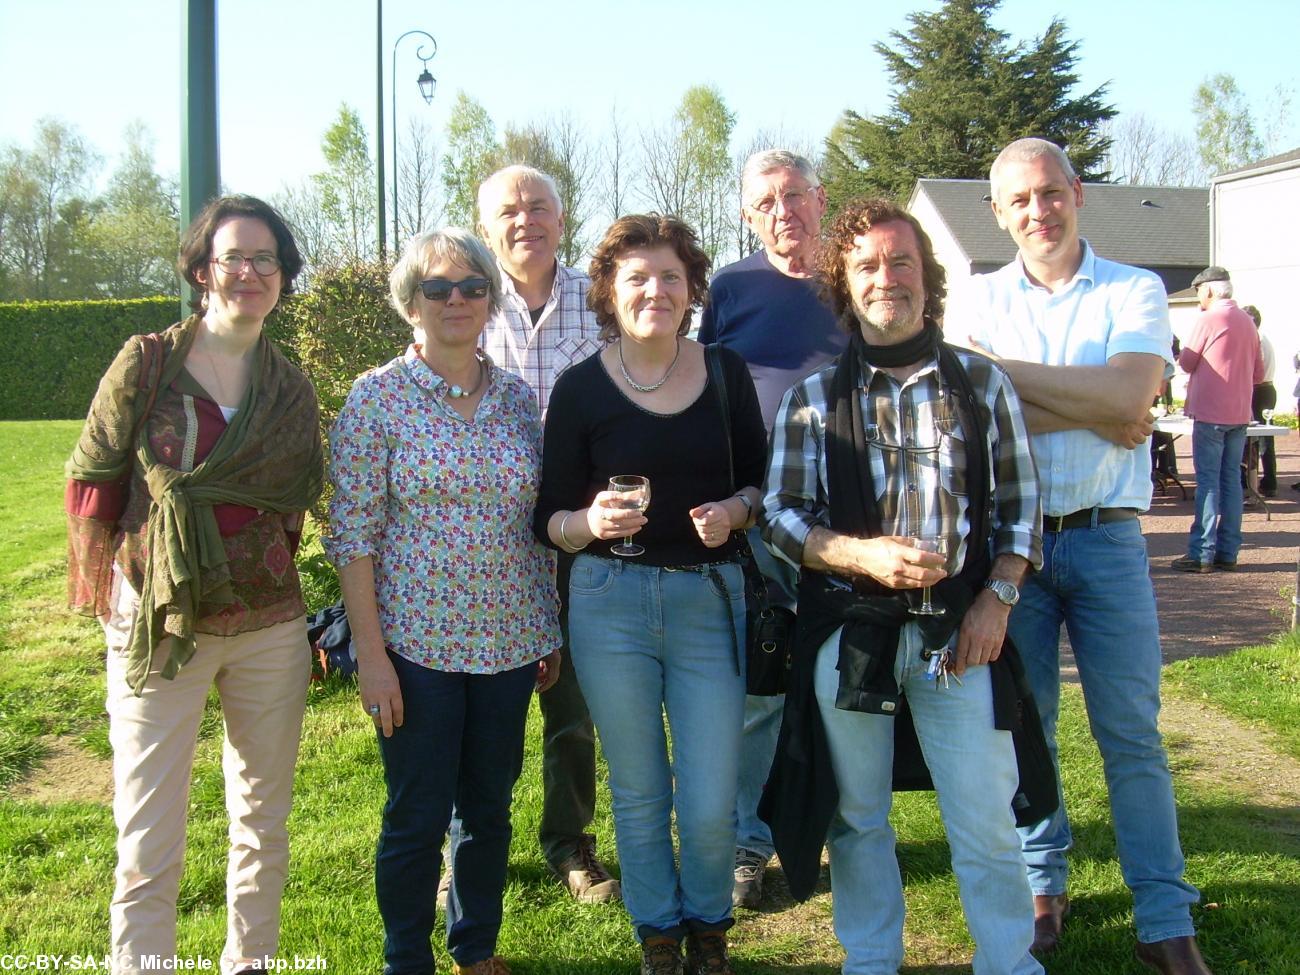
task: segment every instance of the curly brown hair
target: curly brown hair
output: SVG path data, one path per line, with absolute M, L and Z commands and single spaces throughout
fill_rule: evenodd
M 595 250 L 589 268 L 591 282 L 587 298 L 588 307 L 596 316 L 602 340 L 609 341 L 619 336 L 619 325 L 612 308 L 614 284 L 618 263 L 630 250 L 663 246 L 671 248 L 685 265 L 689 294 L 689 305 L 678 330 L 683 336 L 689 331 L 694 307 L 703 307 L 708 298 L 708 282 L 711 260 L 700 246 L 695 231 L 683 221 L 675 217 L 656 214 L 634 214 L 621 217 L 612 224 Z
M 823 289 L 836 315 L 843 323 L 846 313 L 853 312 L 853 302 L 848 283 L 844 258 L 853 248 L 855 238 L 866 233 L 879 224 L 898 221 L 912 226 L 920 249 L 925 296 L 924 317 L 937 323 L 941 322 L 946 294 L 946 272 L 935 256 L 930 239 L 914 216 L 902 207 L 884 198 L 861 198 L 850 202 L 837 214 L 827 231 L 816 260 L 816 267 L 822 282 Z M 851 320 L 847 325 L 851 331 L 858 326 Z

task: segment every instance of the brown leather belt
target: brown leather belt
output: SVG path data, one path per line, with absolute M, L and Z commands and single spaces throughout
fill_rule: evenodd
M 1113 523 L 1137 518 L 1137 510 L 1130 508 L 1109 508 L 1100 507 L 1081 510 L 1064 515 L 1043 515 L 1043 532 L 1059 532 L 1070 529 L 1088 527 L 1092 524 L 1095 512 L 1097 524 Z

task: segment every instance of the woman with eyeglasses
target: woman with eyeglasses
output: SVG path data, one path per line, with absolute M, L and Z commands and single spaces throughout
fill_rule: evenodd
M 252 196 L 227 196 L 210 202 L 183 234 L 177 270 L 198 294 L 192 316 L 161 333 L 130 339 L 102 378 L 68 469 L 69 595 L 73 608 L 99 618 L 107 635 L 107 697 L 114 772 L 118 863 L 110 907 L 113 971 L 125 975 L 152 970 L 150 959 L 176 955 L 177 896 L 184 854 L 189 787 L 198 730 L 209 691 L 215 683 L 226 727 L 223 757 L 229 826 L 226 938 L 221 973 L 261 972 L 264 959 L 277 953 L 281 896 L 288 867 L 287 817 L 310 672 L 304 602 L 294 561 L 305 512 L 322 491 L 323 467 L 316 394 L 305 376 L 266 339 L 262 325 L 303 266 L 291 232 L 277 211 Z
M 480 335 L 502 296 L 498 266 L 486 247 L 465 229 L 449 228 L 410 239 L 390 277 L 391 303 L 413 328 L 414 340 L 403 355 L 357 379 L 330 435 L 333 494 L 327 550 L 338 568 L 357 656 L 361 705 L 375 724 L 388 791 L 376 857 L 376 892 L 385 928 L 385 972 L 391 975 L 433 975 L 432 936 L 442 846 L 454 805 L 463 823 L 446 914 L 447 946 L 458 973 L 505 975 L 509 968 L 496 954 L 508 855 L 512 788 L 522 769 L 525 724 L 530 695 L 551 687 L 560 673 L 558 607 L 549 555 L 531 533 L 540 477 L 541 433 L 535 398 L 524 381 L 495 366 L 477 347 Z

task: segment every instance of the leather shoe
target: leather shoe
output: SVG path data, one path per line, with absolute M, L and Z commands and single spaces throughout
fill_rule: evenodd
M 1065 918 L 1069 915 L 1070 907 L 1068 894 L 1063 893 L 1056 895 L 1034 895 L 1034 938 L 1030 948 L 1031 953 L 1046 954 L 1053 952 L 1059 944 Z
M 1152 943 L 1137 942 L 1135 953 L 1138 960 L 1151 969 L 1164 975 L 1213 975 L 1200 953 L 1194 936 L 1180 936 Z

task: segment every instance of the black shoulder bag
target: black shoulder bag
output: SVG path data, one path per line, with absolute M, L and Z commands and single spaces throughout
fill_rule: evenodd
M 747 695 L 772 696 L 784 694 L 787 688 L 796 616 L 789 608 L 771 603 L 766 579 L 756 563 L 745 531 L 734 532 L 739 544 L 739 558 L 745 578 L 746 613 L 746 631 L 745 650 Z M 731 489 L 734 494 L 736 489 L 732 448 L 729 398 L 717 345 L 709 345 L 704 352 L 711 381 L 715 387 L 720 405 Z

